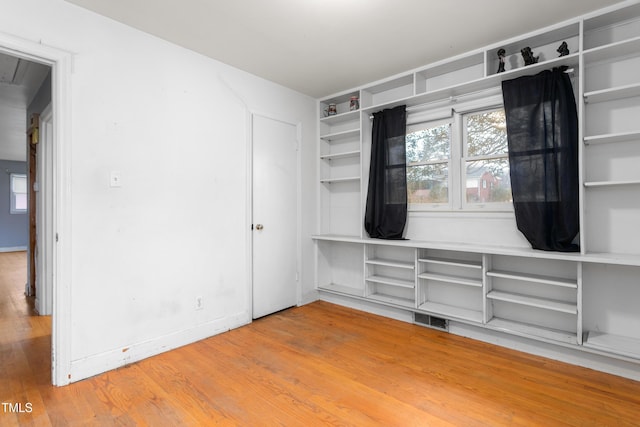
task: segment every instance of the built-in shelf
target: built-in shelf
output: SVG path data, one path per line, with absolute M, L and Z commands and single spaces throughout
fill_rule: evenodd
M 493 329 L 527 337 L 538 337 L 547 340 L 551 340 L 575 345 L 577 342 L 577 337 L 575 333 L 537 326 L 508 320 L 499 318 L 493 318 L 485 325 Z
M 414 270 L 415 266 L 413 262 L 403 262 L 376 258 L 374 259 L 370 259 L 366 261 L 366 264 L 393 267 Z
M 636 359 L 640 359 L 640 339 L 598 332 L 591 331 L 588 332 L 583 344 L 586 347 L 602 351 L 618 354 Z
M 603 187 L 621 186 L 636 185 L 640 185 L 640 180 L 625 180 L 621 181 L 600 181 L 584 182 L 584 186 L 588 188 Z
M 564 279 L 541 275 L 517 273 L 502 271 L 489 271 L 486 276 L 514 280 L 538 283 L 556 286 L 565 287 L 576 289 L 578 285 L 576 279 Z
M 359 138 L 360 130 L 358 129 L 354 129 L 350 130 L 342 131 L 323 135 L 320 136 L 321 139 L 328 142 L 331 142 L 343 140 L 355 138 Z
M 344 177 L 340 178 L 329 178 L 321 179 L 320 182 L 326 184 L 341 183 L 348 182 L 352 182 L 359 181 L 361 177 Z
M 599 62 L 630 55 L 637 55 L 640 51 L 640 37 L 636 37 L 634 38 L 609 44 L 584 51 L 583 55 L 585 62 L 590 63 Z
M 345 294 L 362 297 L 364 292 L 362 288 L 360 289 L 355 288 L 345 285 L 343 285 L 332 283 L 320 285 L 319 284 L 318 288 L 323 290 L 341 293 L 341 294 Z
M 331 125 L 333 125 L 359 119 L 359 111 L 351 111 L 342 113 L 321 118 L 319 122 Z
M 408 308 L 415 308 L 415 303 L 413 300 L 405 298 L 378 293 L 374 293 L 367 296 L 367 298 L 385 303 L 402 306 Z
M 593 103 L 602 102 L 633 97 L 640 95 L 640 84 L 633 84 L 627 85 L 587 92 L 584 93 L 584 99 L 586 103 Z
M 327 154 L 320 156 L 321 159 L 326 160 L 333 160 L 347 158 L 352 157 L 356 157 L 360 156 L 360 151 L 358 150 L 356 151 L 343 152 L 341 153 Z
M 577 304 L 565 302 L 519 294 L 494 290 L 487 293 L 487 298 L 494 300 L 501 301 L 549 310 L 571 314 L 577 314 Z
M 424 279 L 437 281 L 457 284 L 474 287 L 482 287 L 482 280 L 478 279 L 471 279 L 467 278 L 448 275 L 429 273 L 423 273 L 418 275 L 419 279 Z
M 419 262 L 424 263 L 430 263 L 435 264 L 446 265 L 455 267 L 459 267 L 475 269 L 482 269 L 482 264 L 479 262 L 458 260 L 437 258 L 425 258 L 423 259 L 419 259 Z
M 640 130 L 635 132 L 629 132 L 615 133 L 596 135 L 584 137 L 584 141 L 585 145 L 605 144 L 610 143 L 616 143 L 636 140 L 640 140 Z
M 415 286 L 414 282 L 407 280 L 377 275 L 373 275 L 366 278 L 367 281 L 377 283 L 388 285 L 405 288 L 409 288 L 413 289 Z
M 455 318 L 480 323 L 482 322 L 482 312 L 445 304 L 428 301 L 419 306 L 418 309 L 436 315 Z

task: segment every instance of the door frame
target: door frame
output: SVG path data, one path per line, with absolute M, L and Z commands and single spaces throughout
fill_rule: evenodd
M 53 226 L 48 236 L 54 243 L 52 253 L 52 273 L 53 299 L 51 355 L 52 383 L 57 386 L 70 384 L 71 358 L 71 232 L 71 116 L 71 79 L 73 63 L 73 53 L 3 33 L 0 33 L 0 51 L 9 55 L 48 65 L 52 68 L 52 98 L 51 105 L 53 116 L 52 155 L 51 212 L 45 212 L 49 217 Z
M 253 290 L 254 280 L 253 257 L 253 165 L 254 117 L 258 116 L 290 125 L 295 126 L 296 130 L 297 149 L 296 156 L 296 271 L 296 305 L 301 305 L 302 289 L 301 283 L 302 251 L 302 208 L 301 204 L 302 194 L 302 185 L 301 181 L 302 175 L 301 165 L 302 131 L 302 125 L 301 121 L 294 120 L 285 118 L 268 113 L 252 110 L 247 111 L 248 132 L 247 133 L 247 183 L 247 244 L 248 288 L 246 304 L 248 309 L 249 323 L 253 318 Z

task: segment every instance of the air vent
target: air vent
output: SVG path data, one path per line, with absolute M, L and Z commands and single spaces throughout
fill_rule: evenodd
M 420 325 L 430 327 L 436 329 L 448 331 L 448 321 L 445 319 L 424 314 L 420 313 L 414 313 L 414 323 Z

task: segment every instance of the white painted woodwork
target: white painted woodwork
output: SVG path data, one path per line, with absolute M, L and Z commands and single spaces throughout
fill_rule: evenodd
M 298 285 L 298 201 L 297 188 L 298 164 L 297 160 L 298 146 L 297 129 L 296 125 L 255 114 L 252 116 L 253 178 L 253 213 L 253 257 L 252 274 L 253 278 L 252 315 L 254 319 L 297 305 Z
M 640 299 L 640 229 L 637 225 L 640 214 L 640 141 L 640 73 L 640 2 L 633 1 L 478 50 L 321 99 L 319 103 L 319 163 L 324 172 L 319 178 L 321 217 L 319 233 L 313 237 L 318 248 L 317 286 L 322 298 L 334 301 L 352 300 L 361 308 L 379 312 L 394 308 L 394 318 L 402 311 L 420 312 L 485 329 L 608 357 L 606 363 L 613 367 L 622 360 L 640 363 L 640 314 L 632 302 Z M 434 108 L 452 106 L 459 100 L 490 93 L 505 79 L 531 74 L 560 65 L 570 66 L 580 117 L 581 253 L 556 253 L 532 250 L 517 230 L 513 213 L 448 212 L 444 211 L 409 212 L 405 241 L 387 241 L 367 238 L 362 228 L 367 187 L 371 132 L 370 113 L 403 104 L 411 108 L 428 103 Z M 359 161 L 352 164 L 360 167 L 361 184 L 340 192 L 326 191 L 326 181 L 332 174 L 328 144 L 334 139 L 353 139 L 353 146 L 342 152 L 360 152 Z M 518 63 L 520 46 L 529 45 L 541 58 L 540 63 L 525 67 Z M 502 46 L 508 51 L 507 71 L 497 75 L 496 51 Z M 416 249 L 414 280 L 400 271 L 413 263 L 406 253 Z M 360 96 L 360 117 L 347 109 L 350 96 Z M 572 54 L 558 59 L 554 49 L 565 39 Z M 323 112 L 331 102 L 337 105 L 338 115 L 323 118 Z M 340 277 L 340 284 L 324 278 L 337 273 Z M 367 300 L 388 307 L 377 311 Z M 357 218 L 336 224 L 336 217 Z M 364 277 L 356 272 L 364 268 Z

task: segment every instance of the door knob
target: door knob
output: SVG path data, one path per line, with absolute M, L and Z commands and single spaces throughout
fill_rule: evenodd
M 263 229 L 263 225 L 261 224 L 257 224 L 256 227 L 257 230 L 261 230 Z

